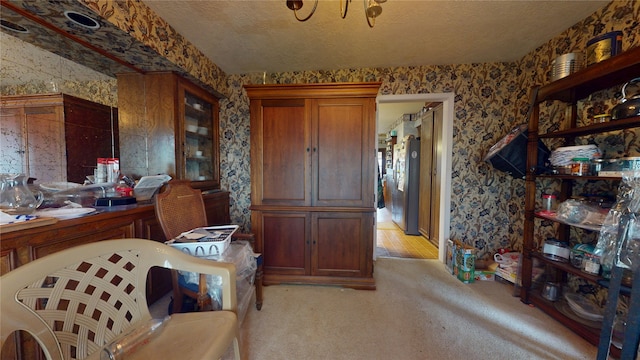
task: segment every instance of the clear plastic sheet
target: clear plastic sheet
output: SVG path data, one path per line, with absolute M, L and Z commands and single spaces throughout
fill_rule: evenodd
M 614 264 L 622 268 L 635 270 L 640 264 L 640 171 L 625 171 L 622 176 L 622 181 L 619 187 L 616 202 L 607 215 L 601 228 L 594 254 L 600 257 L 600 262 L 603 268 L 604 276 L 607 277 Z
M 241 299 L 246 291 L 249 291 L 254 282 L 255 274 L 257 270 L 256 254 L 248 242 L 243 240 L 237 240 L 232 242 L 226 250 L 221 255 L 207 258 L 216 261 L 228 262 L 233 263 L 236 267 L 236 282 L 237 298 Z M 222 302 L 222 277 L 210 274 L 207 278 L 207 285 L 208 293 L 211 298 L 214 310 L 220 310 Z M 191 272 L 179 271 L 185 282 L 189 284 L 198 284 L 199 280 L 199 274 Z

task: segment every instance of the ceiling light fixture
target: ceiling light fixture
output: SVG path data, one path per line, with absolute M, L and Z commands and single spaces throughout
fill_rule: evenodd
M 84 14 L 79 13 L 74 11 L 64 11 L 65 17 L 74 23 L 81 26 L 86 28 L 95 30 L 100 28 L 100 25 L 98 21 Z
M 375 24 L 375 18 L 381 14 L 382 8 L 380 4 L 386 2 L 386 0 L 363 0 L 366 19 L 369 27 L 373 28 Z M 318 4 L 318 0 L 315 0 L 313 8 L 306 17 L 299 17 L 298 12 L 303 6 L 303 0 L 286 0 L 286 6 L 293 11 L 296 19 L 301 22 L 307 21 L 314 14 Z M 342 19 L 346 18 L 348 10 L 348 6 L 351 0 L 340 0 L 340 15 Z
M 0 19 L 0 28 L 2 28 L 13 32 L 22 33 L 29 33 L 28 29 L 18 24 L 2 19 L 1 21 Z

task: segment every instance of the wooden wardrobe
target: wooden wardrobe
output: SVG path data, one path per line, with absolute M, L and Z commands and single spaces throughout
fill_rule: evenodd
M 295 283 L 328 284 L 361 289 L 374 289 L 373 268 L 377 145 L 375 133 L 375 100 L 381 83 L 325 83 L 319 84 L 271 85 L 245 85 L 250 100 L 251 122 L 251 214 L 252 230 L 256 236 L 256 249 L 264 255 L 264 284 Z

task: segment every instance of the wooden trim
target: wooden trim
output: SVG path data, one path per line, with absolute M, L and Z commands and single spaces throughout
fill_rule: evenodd
M 353 98 L 358 97 L 369 98 L 377 96 L 381 82 L 361 83 L 324 83 L 302 84 L 287 84 L 283 85 L 279 84 L 259 85 L 243 85 L 248 95 L 252 100 L 257 99 L 288 99 L 311 98 L 337 98 L 344 97 Z

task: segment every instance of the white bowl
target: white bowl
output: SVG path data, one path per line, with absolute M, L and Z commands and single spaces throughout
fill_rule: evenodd
M 194 133 L 198 131 L 198 126 L 194 125 L 187 125 L 187 127 L 186 127 L 188 132 L 194 132 Z

